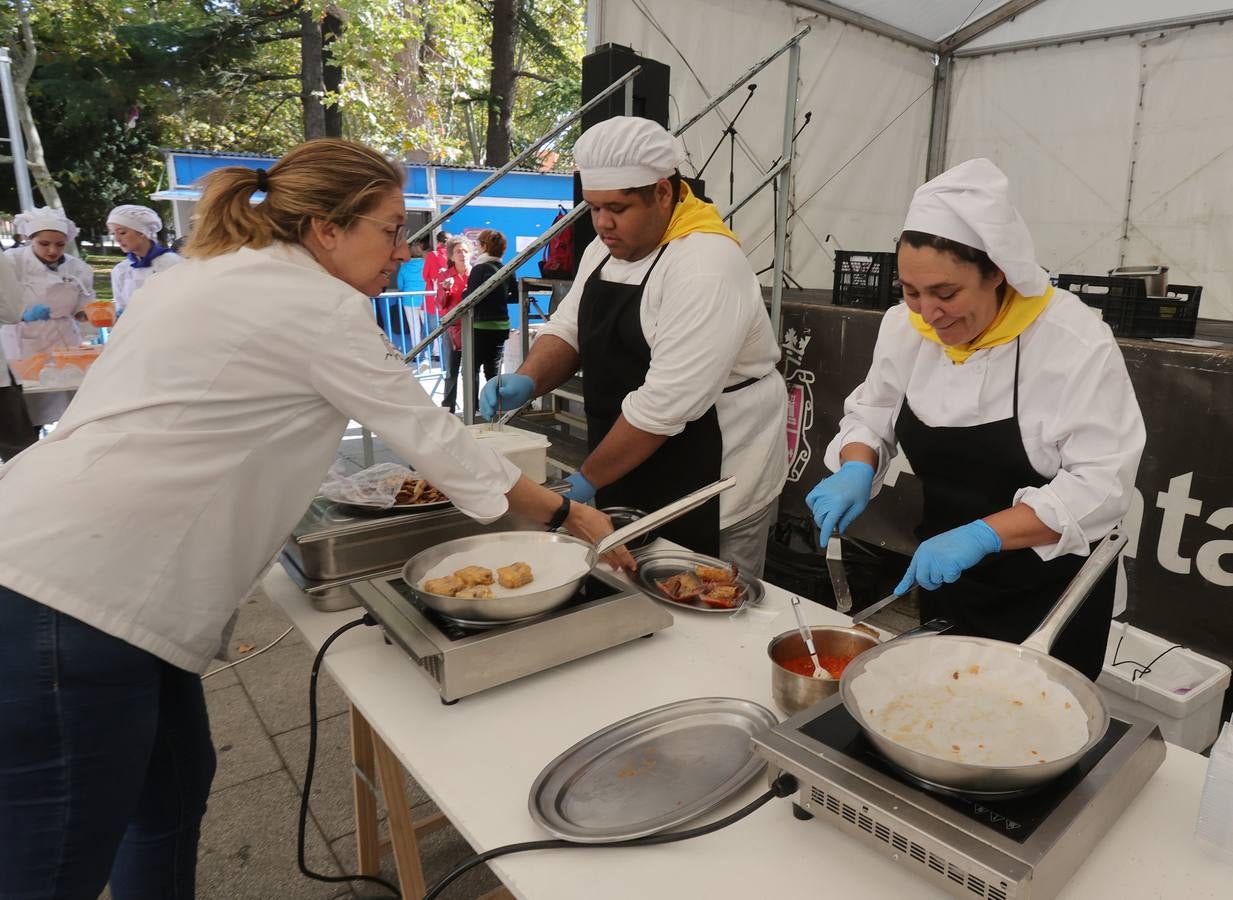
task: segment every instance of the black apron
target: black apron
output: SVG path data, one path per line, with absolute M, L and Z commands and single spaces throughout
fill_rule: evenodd
M 895 423 L 895 435 L 923 486 L 924 516 L 915 533 L 920 541 L 1010 507 L 1017 489 L 1027 486 L 1040 487 L 1050 481 L 1032 467 L 1023 444 L 1018 419 L 1019 347 L 1017 340 L 1012 413 L 1008 419 L 965 427 L 929 427 L 919 420 L 906 400 Z M 1086 559 L 1072 554 L 1044 562 L 1031 547 L 991 554 L 952 583 L 921 593 L 922 620 L 941 616 L 957 625 L 951 633 L 975 635 L 1019 644 L 1037 627 Z M 1055 643 L 1051 654 L 1095 680 L 1102 667 L 1114 601 L 1116 565 L 1104 574 Z
M 587 279 L 580 299 L 578 325 L 579 353 L 584 375 L 584 402 L 590 451 L 594 451 L 620 416 L 623 398 L 643 385 L 651 363 L 651 353 L 641 327 L 640 308 L 647 280 L 668 245 L 662 246 L 639 285 L 603 281 L 601 275 L 607 256 Z M 686 424 L 683 431 L 667 439 L 647 460 L 610 485 L 598 489 L 596 497 L 599 507 L 626 506 L 649 512 L 721 478 L 723 439 L 714 405 L 699 418 Z M 715 498 L 661 528 L 657 534 L 700 553 L 715 556 L 719 555 L 719 498 Z M 723 389 L 727 394 L 756 382 L 754 378 Z
M 9 369 L 10 386 L 0 387 L 0 462 L 10 460 L 27 447 L 37 442 L 39 435 L 39 428 L 32 423 L 23 394 L 23 388 Z

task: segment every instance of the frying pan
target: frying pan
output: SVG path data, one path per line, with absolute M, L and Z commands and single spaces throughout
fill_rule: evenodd
M 1098 688 L 1077 670 L 1047 653 L 1101 576 L 1116 559 L 1127 539 L 1117 528 L 1096 548 L 1035 631 L 1021 644 L 976 637 L 940 634 L 907 638 L 930 641 L 930 655 L 945 658 L 959 649 L 959 644 L 974 644 L 1036 666 L 1051 682 L 1071 691 L 1087 718 L 1089 739 L 1078 749 L 1064 757 L 1030 765 L 998 766 L 943 759 L 913 750 L 878 730 L 862 713 L 853 693 L 853 683 L 883 654 L 895 651 L 897 642 L 891 641 L 865 651 L 847 666 L 840 681 L 840 692 L 845 706 L 870 741 L 891 763 L 930 788 L 986 797 L 1012 796 L 1032 791 L 1071 767 L 1103 738 L 1109 724 L 1109 711 Z
M 404 565 L 402 577 L 420 601 L 435 611 L 465 624 L 493 624 L 518 621 L 543 614 L 564 604 L 572 598 L 605 553 L 625 542 L 676 518 L 701 505 L 736 483 L 735 477 L 730 476 L 696 491 L 613 532 L 594 545 L 575 537 L 561 533 L 513 531 L 477 535 L 446 542 L 422 551 Z M 528 542 L 547 545 L 568 545 L 585 548 L 585 570 L 570 580 L 525 593 L 481 599 L 451 597 L 427 592 L 420 587 L 430 571 L 448 557 L 465 552 L 474 553 L 479 560 L 489 559 L 501 544 L 515 544 L 524 548 Z

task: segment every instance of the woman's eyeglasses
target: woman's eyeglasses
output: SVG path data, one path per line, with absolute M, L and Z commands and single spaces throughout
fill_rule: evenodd
M 395 230 L 393 233 L 391 246 L 397 248 L 401 244 L 407 244 L 411 231 L 411 225 L 405 223 L 394 226 Z M 384 220 L 369 216 L 356 214 L 356 218 L 364 219 L 378 223 L 388 228 L 395 224 Z

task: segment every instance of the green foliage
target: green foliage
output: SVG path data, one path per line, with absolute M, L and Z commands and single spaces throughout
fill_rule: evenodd
M 160 146 L 279 154 L 302 140 L 299 26 L 300 10 L 324 11 L 321 0 L 27 0 L 39 56 L 27 93 L 49 164 L 67 209 L 87 233 L 101 234 L 107 209 L 118 202 L 146 202 L 157 185 L 162 166 Z M 346 135 L 406 158 L 464 164 L 481 162 L 490 76 L 491 17 L 484 0 L 338 0 L 330 5 L 345 21 L 342 37 L 329 47 L 345 76 L 338 92 L 322 99 L 341 108 Z M 579 66 L 584 44 L 585 0 L 521 0 L 517 69 L 538 76 L 517 78 L 513 140 L 517 152 L 579 103 Z M 22 47 L 13 0 L 0 0 L 0 37 L 12 48 Z M 13 208 L 11 170 L 0 171 L 0 207 Z

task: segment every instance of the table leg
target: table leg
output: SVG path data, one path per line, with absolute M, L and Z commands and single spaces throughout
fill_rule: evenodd
M 372 744 L 387 809 L 389 832 L 399 878 L 399 885 L 403 898 L 422 897 L 426 889 L 416 838 L 416 832 L 405 791 L 404 769 L 385 743 L 373 733 Z
M 350 709 L 350 719 L 353 766 L 353 788 L 355 811 L 358 867 L 359 874 L 378 875 L 381 851 L 377 824 L 377 802 L 375 794 L 376 776 L 373 741 L 374 737 L 368 723 L 353 705 Z

